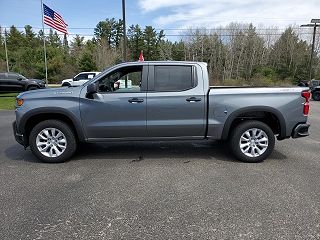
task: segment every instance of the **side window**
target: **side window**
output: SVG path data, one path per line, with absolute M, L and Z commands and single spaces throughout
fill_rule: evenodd
M 182 91 L 190 89 L 194 87 L 193 70 L 192 66 L 155 66 L 154 71 L 154 90 L 157 91 Z
M 18 78 L 18 74 L 13 73 L 9 73 L 8 75 L 8 79 L 11 80 L 17 80 Z
M 88 74 L 81 74 L 77 75 L 74 79 L 74 81 L 76 81 L 88 79 Z
M 98 88 L 100 93 L 126 92 L 140 92 L 141 90 L 142 74 L 142 66 L 131 66 L 129 67 L 124 67 L 116 70 L 112 72 L 101 78 L 98 82 Z

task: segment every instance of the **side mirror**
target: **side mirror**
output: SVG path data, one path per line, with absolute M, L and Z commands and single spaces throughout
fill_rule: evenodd
M 24 79 L 22 77 L 18 77 L 17 80 L 20 81 Z
M 92 98 L 92 95 L 98 92 L 98 85 L 96 83 L 92 83 L 88 85 L 87 88 L 87 92 L 86 96 L 89 98 Z

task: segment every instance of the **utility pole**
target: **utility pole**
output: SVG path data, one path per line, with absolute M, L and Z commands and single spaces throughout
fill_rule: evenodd
M 6 40 L 6 36 L 7 32 L 6 31 L 6 27 L 4 30 L 4 44 L 5 48 L 6 62 L 7 72 L 9 72 L 9 67 L 8 54 Z
M 122 7 L 123 23 L 123 39 L 124 37 L 123 42 L 123 59 L 126 63 L 127 59 L 127 45 L 126 28 L 126 24 L 125 7 L 125 0 L 122 0 Z
M 314 54 L 315 43 L 316 31 L 317 27 L 320 27 L 320 19 L 312 19 L 310 24 L 304 24 L 300 26 L 303 27 L 313 27 L 313 34 L 312 47 L 310 56 L 309 69 L 309 79 L 311 82 L 312 78 L 312 66 Z

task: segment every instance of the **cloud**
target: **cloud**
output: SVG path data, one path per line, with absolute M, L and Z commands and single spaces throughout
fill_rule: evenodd
M 250 23 L 257 25 L 262 23 L 266 26 L 273 26 L 284 27 L 291 24 L 308 23 L 311 18 L 317 18 L 319 15 L 318 1 L 311 0 L 303 2 L 300 0 L 284 0 L 280 1 L 276 0 L 263 1 L 255 0 L 138 0 L 139 7 L 147 14 L 153 14 L 153 24 L 159 27 L 205 27 L 209 28 L 227 24 L 231 22 Z
M 162 8 L 178 6 L 193 4 L 197 2 L 198 1 L 192 0 L 157 0 L 153 1 L 145 0 L 140 0 L 139 3 L 140 7 L 145 11 L 153 11 Z

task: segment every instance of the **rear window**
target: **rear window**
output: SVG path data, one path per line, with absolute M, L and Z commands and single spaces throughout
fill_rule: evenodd
M 155 66 L 154 79 L 154 87 L 155 91 L 181 91 L 190 89 L 194 87 L 194 84 L 192 70 L 192 66 Z

